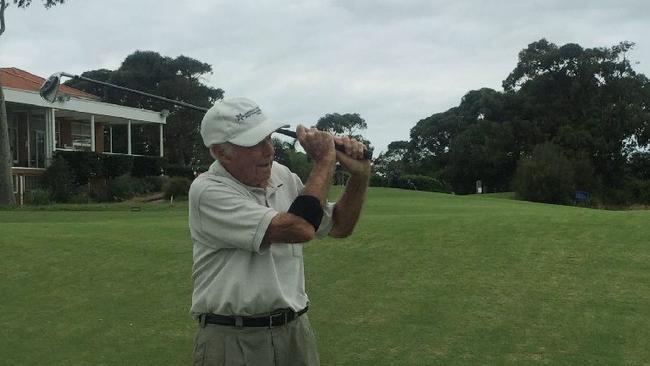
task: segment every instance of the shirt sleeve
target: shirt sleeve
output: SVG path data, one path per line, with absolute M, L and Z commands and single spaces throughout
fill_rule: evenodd
M 216 249 L 223 248 L 236 248 L 258 253 L 262 250 L 260 246 L 271 220 L 278 212 L 273 209 L 257 203 L 254 199 L 225 185 L 210 185 L 201 193 L 197 207 L 199 222 L 199 233 L 202 243 Z
M 328 201 L 323 209 L 323 216 L 319 227 L 315 234 L 319 238 L 323 238 L 327 236 L 331 230 L 333 225 L 333 220 L 332 220 L 335 203 L 330 202 Z

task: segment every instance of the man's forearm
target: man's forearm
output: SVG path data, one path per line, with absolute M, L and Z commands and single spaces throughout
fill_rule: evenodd
M 327 196 L 331 182 L 334 169 L 334 163 L 326 161 L 317 161 L 314 165 L 302 193 L 306 195 L 311 195 L 319 199 L 322 208 L 324 207 L 327 201 Z
M 333 226 L 329 235 L 335 237 L 345 237 L 350 235 L 353 231 L 360 216 L 361 210 L 364 202 L 369 180 L 369 175 L 365 174 L 361 175 L 352 175 L 348 181 L 342 196 L 337 202 L 334 208 L 333 219 Z

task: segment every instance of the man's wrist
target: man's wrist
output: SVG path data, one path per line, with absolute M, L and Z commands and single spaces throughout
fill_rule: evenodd
M 335 155 L 331 157 L 322 157 L 319 159 L 314 159 L 314 162 L 315 166 L 324 167 L 329 167 L 334 165 L 336 161 L 336 157 Z
M 371 175 L 371 170 L 369 166 L 367 168 L 360 171 L 350 172 L 351 176 L 361 180 L 366 179 L 364 180 L 369 180 L 369 179 Z

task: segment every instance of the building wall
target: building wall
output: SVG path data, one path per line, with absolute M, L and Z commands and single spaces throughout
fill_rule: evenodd
M 99 153 L 101 153 L 105 151 L 104 142 L 104 126 L 101 124 L 97 123 L 95 126 L 95 151 Z
M 59 125 L 61 129 L 60 132 L 60 137 L 61 141 L 57 143 L 57 147 L 63 148 L 67 146 L 71 147 L 72 145 L 72 140 L 71 125 L 69 120 L 61 119 L 57 119 L 57 121 L 61 121 Z

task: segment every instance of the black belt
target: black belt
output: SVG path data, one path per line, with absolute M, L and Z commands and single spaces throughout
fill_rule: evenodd
M 270 328 L 284 325 L 292 321 L 308 311 L 308 307 L 306 307 L 302 310 L 295 312 L 290 309 L 279 309 L 266 316 L 229 316 L 214 314 L 202 314 L 199 318 L 201 326 L 205 326 L 205 324 L 212 324 L 232 326 L 243 327 L 268 327 Z

